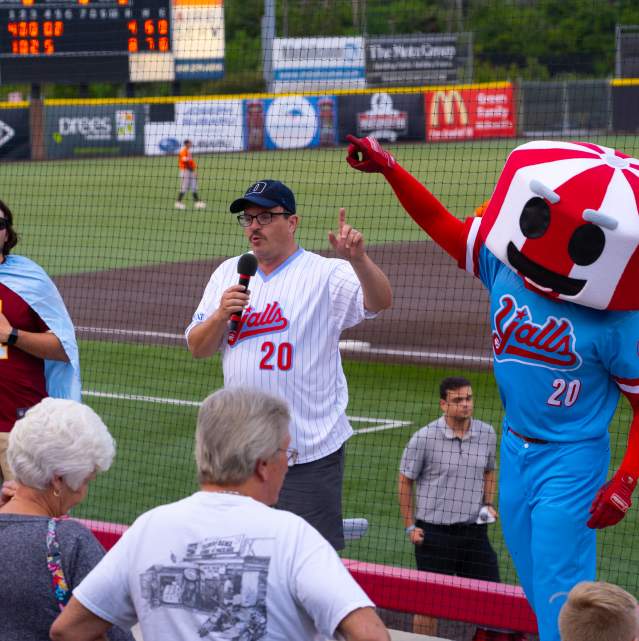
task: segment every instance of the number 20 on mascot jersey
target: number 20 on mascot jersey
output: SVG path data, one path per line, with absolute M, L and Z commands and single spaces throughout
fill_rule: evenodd
M 373 139 L 349 137 L 348 163 L 357 170 L 382 173 L 411 217 L 466 270 L 480 278 L 490 293 L 494 370 L 505 411 L 502 433 L 500 471 L 500 508 L 503 532 L 526 594 L 537 616 L 541 641 L 560 641 L 556 618 L 567 593 L 575 583 L 596 578 L 596 530 L 619 522 L 629 509 L 639 470 L 639 227 L 639 161 L 607 147 L 581 142 L 534 141 L 517 147 L 510 154 L 482 216 L 460 221 Z M 605 483 L 609 460 L 608 429 L 621 392 L 634 410 L 625 457 L 610 481 Z

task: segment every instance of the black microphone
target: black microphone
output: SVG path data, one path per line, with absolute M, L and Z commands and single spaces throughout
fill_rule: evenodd
M 240 257 L 237 265 L 237 269 L 239 276 L 239 285 L 243 285 L 247 291 L 251 276 L 255 276 L 258 266 L 258 261 L 254 254 L 250 253 L 245 253 Z M 241 312 L 234 312 L 230 318 L 228 341 L 229 345 L 233 345 L 237 338 L 237 333 L 241 319 Z

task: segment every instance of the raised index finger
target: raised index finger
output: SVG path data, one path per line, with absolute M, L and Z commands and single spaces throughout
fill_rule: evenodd
M 343 207 L 339 209 L 338 224 L 340 231 L 344 225 L 346 221 L 346 215 L 345 211 L 346 211 L 344 207 Z

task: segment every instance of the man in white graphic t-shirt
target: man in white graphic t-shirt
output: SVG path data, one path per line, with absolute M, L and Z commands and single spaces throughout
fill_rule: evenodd
M 345 413 L 348 401 L 348 390 L 342 367 L 338 344 L 341 332 L 389 307 L 393 296 L 388 278 L 366 253 L 362 233 L 347 223 L 344 209 L 339 209 L 338 230 L 327 235 L 339 258 L 331 259 L 306 251 L 297 244 L 295 234 L 299 223 L 294 195 L 287 186 L 277 180 L 261 180 L 251 185 L 243 196 L 231 203 L 230 212 L 235 213 L 258 263 L 258 271 L 249 284 L 250 291 L 238 283 L 238 257 L 225 261 L 213 273 L 186 333 L 189 349 L 195 358 L 208 357 L 221 349 L 225 387 L 255 387 L 286 398 L 292 410 L 291 436 L 293 445 L 299 452 L 298 462 L 289 469 L 277 506 L 300 515 L 317 529 L 337 550 L 344 547 L 341 507 L 341 498 L 344 458 L 343 445 L 353 432 Z M 237 330 L 229 341 L 229 320 L 232 314 L 241 315 Z
M 296 457 L 288 431 L 290 413 L 284 400 L 254 389 L 221 389 L 205 399 L 198 413 L 195 452 L 200 491 L 175 503 L 161 506 L 142 514 L 74 591 L 71 600 L 50 630 L 53 641 L 100 640 L 113 623 L 127 629 L 139 622 L 143 638 L 148 641 L 226 640 L 259 641 L 324 641 L 337 636 L 346 641 L 391 641 L 369 598 L 351 576 L 334 550 L 313 528 L 297 515 L 267 507 L 276 500 L 290 461 Z

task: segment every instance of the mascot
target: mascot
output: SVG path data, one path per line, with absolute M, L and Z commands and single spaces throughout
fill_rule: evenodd
M 607 147 L 581 142 L 532 141 L 516 148 L 510 154 L 482 216 L 459 221 L 433 195 L 372 138 L 349 137 L 347 162 L 358 171 L 382 173 L 411 217 L 464 269 L 479 277 L 489 292 L 495 376 L 505 411 L 501 441 L 500 506 L 504 536 L 527 597 L 537 616 L 541 641 L 560 641 L 557 618 L 568 591 L 578 582 L 596 578 L 596 529 L 617 524 L 629 509 L 639 470 L 639 314 L 639 231 L 639 161 Z M 609 462 L 609 426 L 621 393 L 628 399 L 633 413 L 626 454 L 610 481 L 605 483 Z

